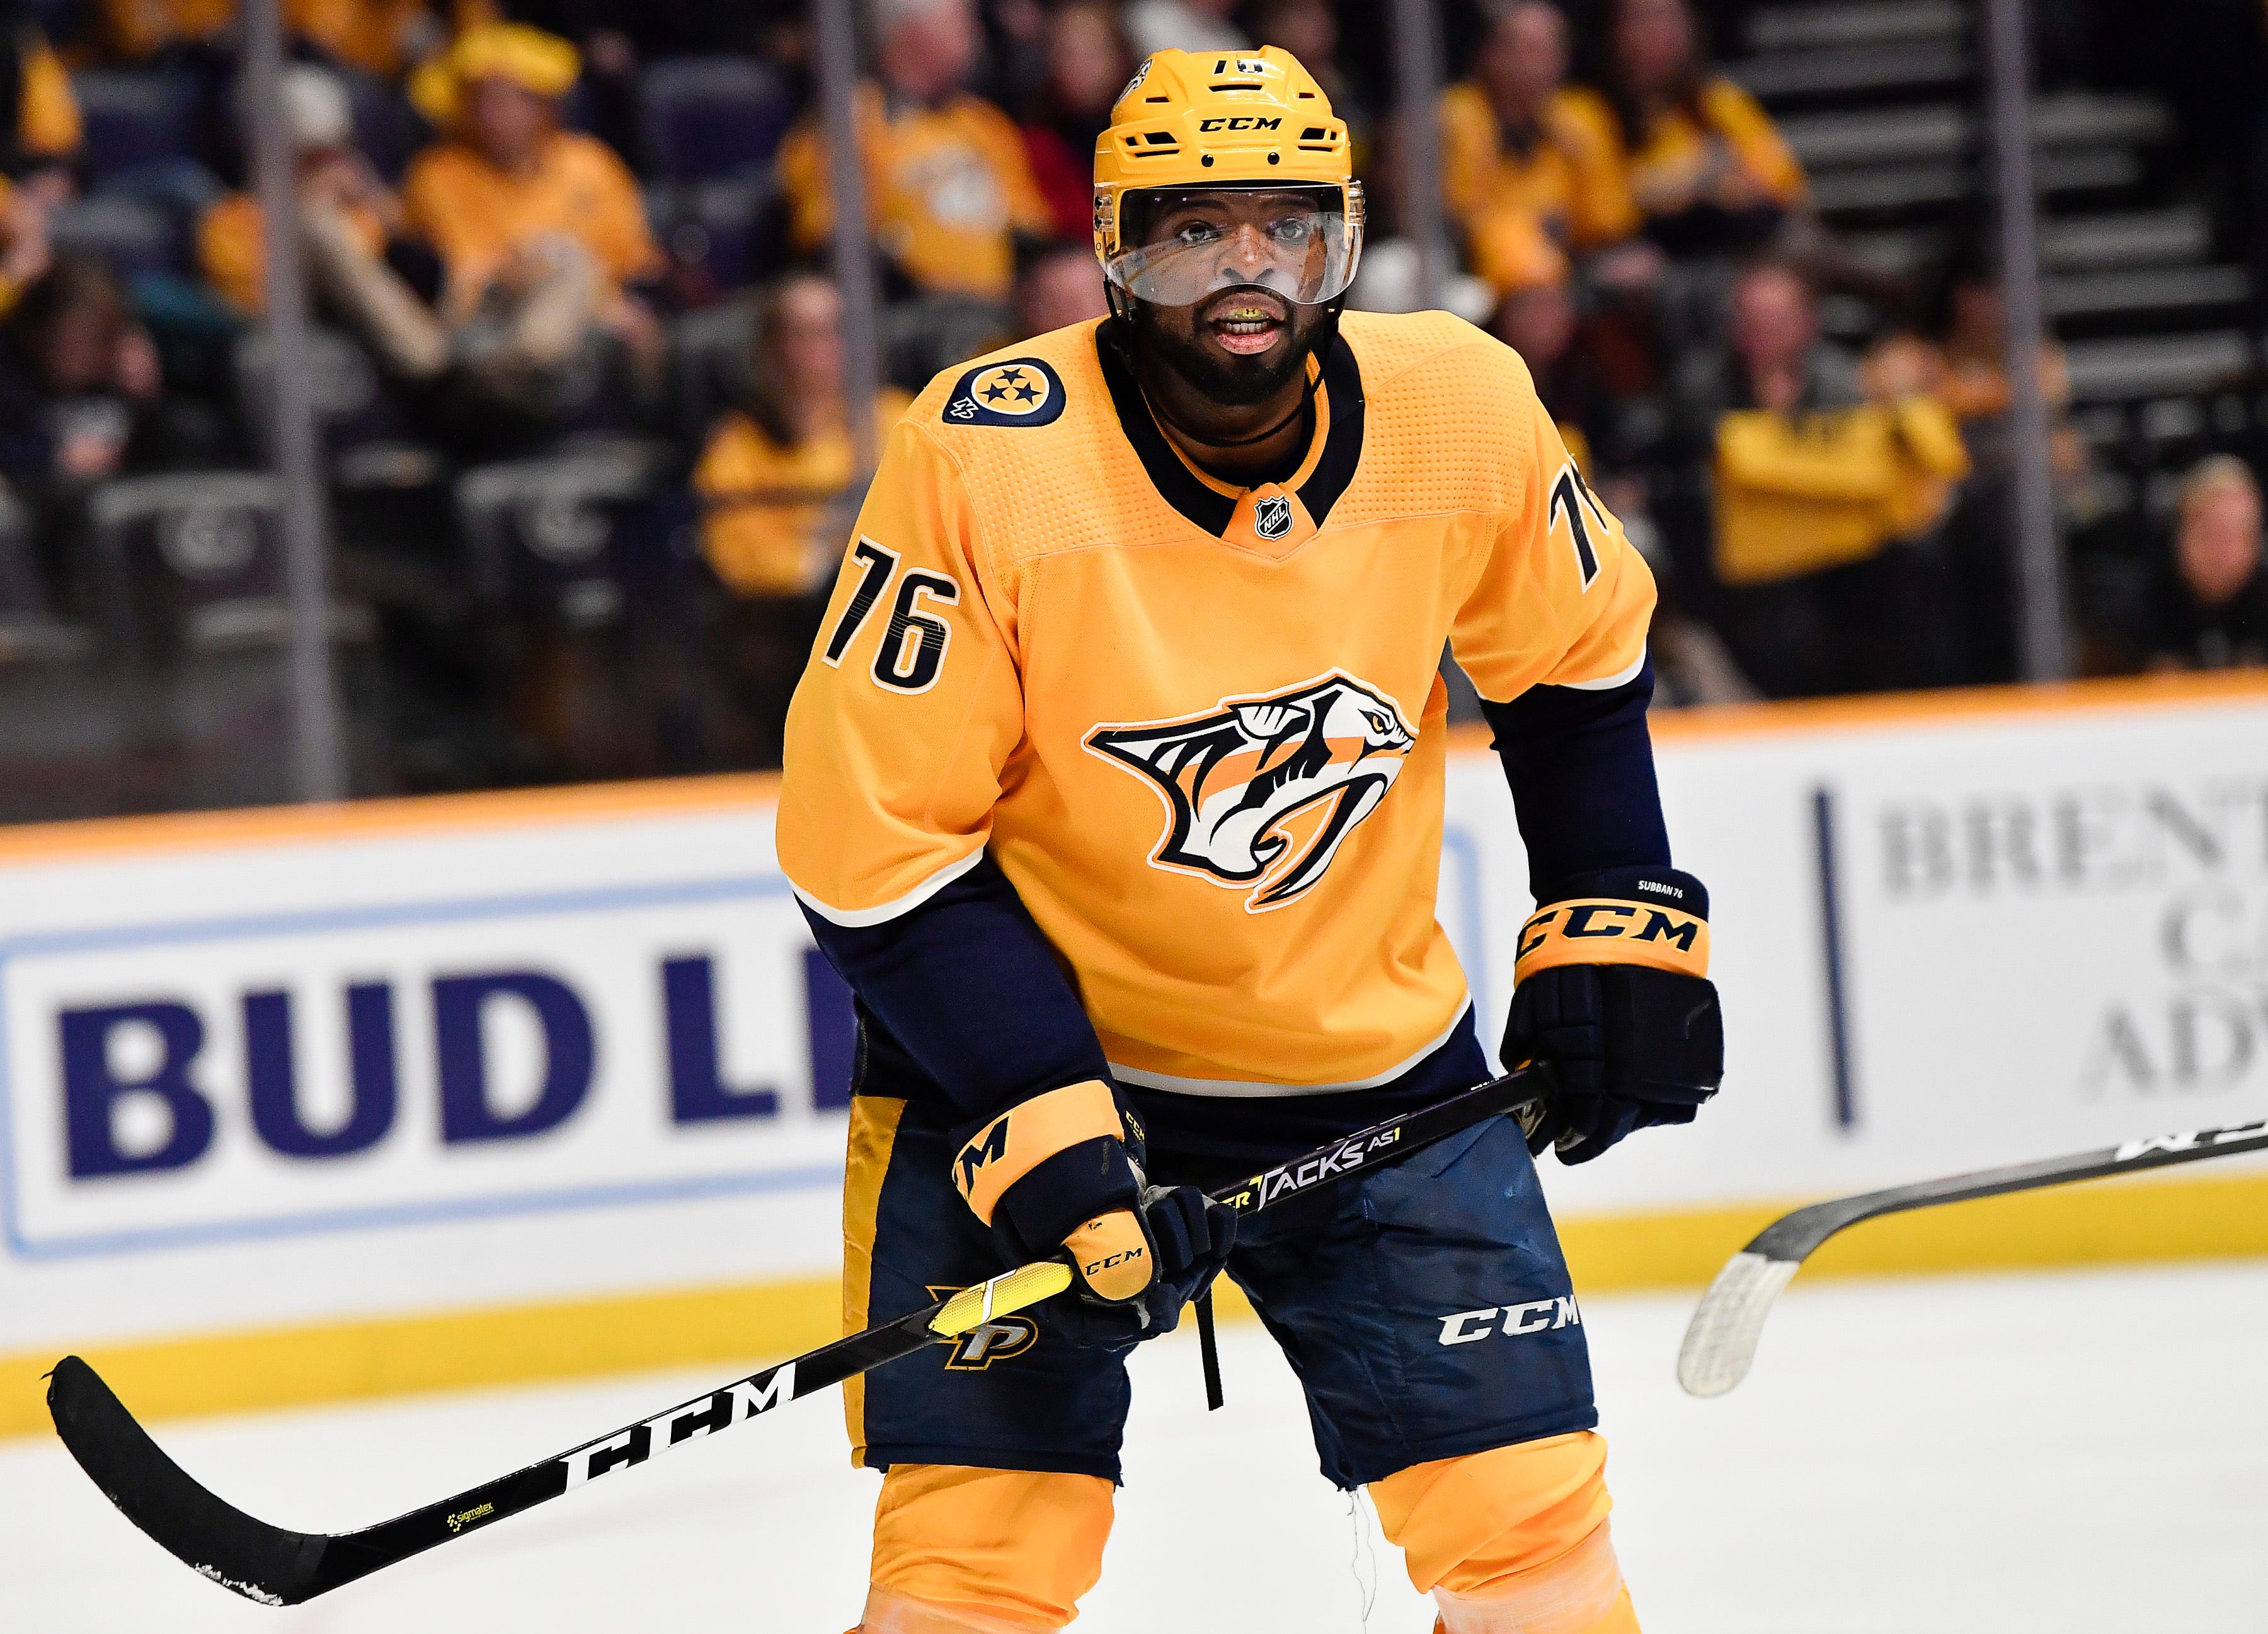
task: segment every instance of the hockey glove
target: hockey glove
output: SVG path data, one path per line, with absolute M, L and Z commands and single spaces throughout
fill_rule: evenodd
M 1011 1266 L 1066 1253 L 1078 1275 L 1075 1298 L 1051 1304 L 1047 1319 L 1076 1344 L 1123 1349 L 1176 1327 L 1182 1305 L 1205 1288 L 1225 1263 L 1235 1236 L 1236 1215 L 1193 1187 L 1148 1187 L 1140 1171 L 1139 1123 L 1119 1108 L 1109 1084 L 1092 1080 L 1035 1096 L 983 1126 L 958 1151 L 953 1178 L 961 1194 L 991 1232 L 1001 1256 Z
M 1624 869 L 1576 877 L 1539 908 L 1523 927 L 1515 972 L 1516 985 L 1500 1057 L 1507 1064 L 1539 1058 L 1554 1068 L 1557 1083 L 1529 1140 L 1532 1153 L 1555 1145 L 1563 1164 L 1589 1162 L 1639 1127 L 1690 1122 L 1720 1084 L 1724 1063 L 1718 992 L 1707 977 L 1707 893 L 1693 876 L 1668 869 Z

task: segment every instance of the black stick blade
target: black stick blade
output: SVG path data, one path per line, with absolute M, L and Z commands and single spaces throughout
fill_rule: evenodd
M 74 1355 L 60 1360 L 49 1376 L 48 1403 L 59 1435 L 83 1470 L 126 1517 L 167 1551 L 203 1576 L 254 1601 L 273 1606 L 296 1604 L 308 1597 L 328 1539 L 273 1527 L 235 1509 L 195 1481 L 161 1450 L 91 1366 Z

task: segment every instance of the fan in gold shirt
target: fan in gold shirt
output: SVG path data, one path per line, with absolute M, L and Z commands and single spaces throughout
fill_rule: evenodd
M 861 85 L 855 110 L 873 240 L 895 269 L 918 292 L 1005 299 L 1013 279 L 1015 235 L 1046 236 L 1053 219 L 1034 178 L 1020 130 L 998 108 L 961 88 L 980 43 L 969 0 L 887 0 L 878 10 L 880 82 Z M 792 212 L 791 235 L 799 251 L 816 254 L 828 243 L 834 210 L 824 144 L 814 124 L 792 131 L 777 155 L 777 169 Z
M 793 275 L 764 293 L 756 305 L 751 402 L 725 414 L 711 435 L 692 479 L 705 508 L 700 534 L 703 554 L 718 578 L 733 594 L 747 597 L 801 595 L 832 576 L 840 543 L 827 529 L 833 505 L 858 476 L 844 404 L 839 295 L 824 277 Z M 910 403 L 904 393 L 886 388 L 873 409 L 877 447 Z

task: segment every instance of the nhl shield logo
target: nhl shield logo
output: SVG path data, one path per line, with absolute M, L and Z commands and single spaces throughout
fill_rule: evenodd
M 1294 518 L 1290 496 L 1278 494 L 1262 498 L 1256 502 L 1254 512 L 1254 531 L 1260 539 L 1272 541 L 1282 539 L 1291 531 Z
M 1418 740 L 1398 704 L 1384 691 L 1337 670 L 1325 676 L 1269 695 L 1223 698 L 1216 710 L 1179 721 L 1098 726 L 1086 736 L 1084 747 L 1146 780 L 1167 808 L 1167 830 L 1149 860 L 1153 867 L 1208 878 L 1226 888 L 1249 888 L 1245 909 L 1256 914 L 1295 901 L 1317 885 L 1348 836 L 1384 801 Z

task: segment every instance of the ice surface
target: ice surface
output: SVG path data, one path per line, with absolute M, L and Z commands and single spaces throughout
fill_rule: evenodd
M 1679 1392 L 1672 1369 L 1692 1295 L 1586 1302 L 1617 1496 L 1616 1537 L 1647 1634 L 2264 1634 L 2268 1608 L 2268 1263 L 2029 1277 L 1799 1283 L 1782 1299 L 1753 1375 L 1729 1398 L 1700 1402 Z M 275 1612 L 203 1583 L 130 1529 L 50 1441 L 0 1442 L 0 1627 L 11 1634 L 839 1634 L 858 1613 L 874 1478 L 844 1466 L 839 1416 L 824 1397 L 711 1438 L 302 1608 Z M 1119 1525 L 1080 1634 L 1241 1629 L 1352 1634 L 1364 1628 L 1356 1530 L 1344 1500 L 1318 1477 L 1289 1372 L 1254 1327 L 1222 1332 L 1229 1407 L 1208 1418 L 1190 1334 L 1143 1348 Z M 220 1494 L 279 1524 L 332 1530 L 366 1524 L 708 1387 L 730 1369 L 158 1427 L 161 1442 Z M 1383 1634 L 1424 1634 L 1431 1620 L 1367 1520 L 1377 1596 L 1366 1626 Z M 1189 1504 L 1180 1481 L 1204 1482 L 1203 1504 Z M 1241 1525 L 1216 1524 L 1226 1494 Z

